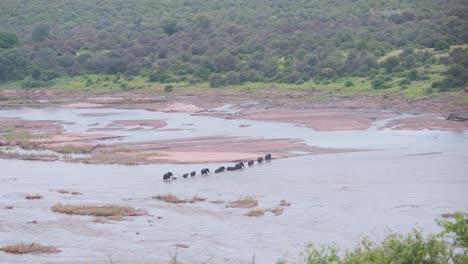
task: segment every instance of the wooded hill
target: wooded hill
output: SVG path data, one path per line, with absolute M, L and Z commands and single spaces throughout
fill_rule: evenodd
M 410 85 L 413 80 L 430 78 L 430 74 L 415 69 L 420 66 L 437 64 L 444 65 L 444 78 L 433 82 L 432 87 L 442 91 L 464 88 L 468 79 L 468 52 L 464 44 L 468 43 L 468 6 L 465 0 L 353 0 L 347 1 L 325 0 L 215 0 L 102 0 L 98 1 L 80 0 L 9 0 L 0 2 L 0 81 L 24 80 L 23 87 L 49 86 L 57 77 L 91 74 L 145 75 L 151 82 L 209 82 L 212 88 L 248 82 L 269 82 L 301 84 L 310 80 L 322 83 L 341 77 L 369 77 L 375 89 L 384 89 L 393 76 L 403 78 L 401 85 Z M 463 45 L 458 49 L 448 50 L 454 45 Z M 437 52 L 446 52 L 448 56 L 437 56 Z M 395 56 L 391 56 L 394 50 L 401 50 Z

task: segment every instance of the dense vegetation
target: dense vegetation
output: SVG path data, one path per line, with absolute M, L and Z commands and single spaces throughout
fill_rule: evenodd
M 212 88 L 249 82 L 267 82 L 299 84 L 312 80 L 318 84 L 326 84 L 339 78 L 368 77 L 374 89 L 384 89 L 396 84 L 396 79 L 400 88 L 405 89 L 414 81 L 430 79 L 433 90 L 444 91 L 464 88 L 468 79 L 468 18 L 466 0 L 387 0 L 361 0 L 345 1 L 323 0 L 241 0 L 237 1 L 221 0 L 216 1 L 194 0 L 108 0 L 98 1 L 76 0 L 51 1 L 31 0 L 0 1 L 0 81 L 22 80 L 23 87 L 37 87 L 50 85 L 57 77 L 93 74 L 144 76 L 148 81 L 165 83 L 184 81 L 190 83 L 208 82 Z M 431 71 L 433 65 L 443 65 L 443 78 L 431 80 Z M 355 85 L 351 79 L 344 84 L 350 87 Z
M 303 264 L 349 264 L 372 263 L 407 264 L 423 263 L 432 264 L 463 264 L 468 263 L 468 213 L 456 213 L 453 221 L 446 219 L 436 221 L 443 229 L 443 233 L 436 235 L 432 235 L 425 238 L 420 231 L 416 230 L 407 235 L 395 234 L 388 235 L 381 244 L 376 244 L 364 238 L 354 250 L 347 250 L 344 254 L 340 254 L 339 249 L 333 245 L 318 247 L 312 244 L 308 244 L 305 252 L 301 255 Z M 281 260 L 276 264 L 285 264 L 285 261 Z

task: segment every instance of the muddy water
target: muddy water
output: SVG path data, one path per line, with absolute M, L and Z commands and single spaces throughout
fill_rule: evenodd
M 256 263 L 273 263 L 281 257 L 295 263 L 306 242 L 325 243 L 334 241 L 343 247 L 352 247 L 364 234 L 375 240 L 381 239 L 388 230 L 406 232 L 416 227 L 422 228 L 426 233 L 438 231 L 434 219 L 446 212 L 468 210 L 468 161 L 468 132 L 462 132 L 377 130 L 383 123 L 376 123 L 367 131 L 317 132 L 297 125 L 241 120 L 227 120 L 178 114 L 157 113 L 144 111 L 100 110 L 79 110 L 0 111 L 0 117 L 13 116 L 31 119 L 72 121 L 77 123 L 66 127 L 68 131 L 84 132 L 94 123 L 104 126 L 114 120 L 133 119 L 165 119 L 168 123 L 167 128 L 188 128 L 188 130 L 166 132 L 154 130 L 102 132 L 129 136 L 123 140 L 140 140 L 208 135 L 263 136 L 271 138 L 301 138 L 310 145 L 329 147 L 347 147 L 376 149 L 367 152 L 320 155 L 310 155 L 278 160 L 240 172 L 227 173 L 165 183 L 161 181 L 161 174 L 170 170 L 177 175 L 204 167 L 215 168 L 221 164 L 191 165 L 154 165 L 136 166 L 72 164 L 61 162 L 41 162 L 0 159 L 0 245 L 23 241 L 54 245 L 62 250 L 60 254 L 17 256 L 0 253 L 0 263 L 165 263 L 175 252 L 174 244 L 184 244 L 190 247 L 177 249 L 178 259 L 185 263 L 248 263 L 255 254 Z M 51 212 L 49 207 L 57 203 L 68 204 L 120 204 L 148 210 L 150 216 L 135 217 L 128 221 L 115 221 L 108 224 L 93 223 L 93 217 L 61 215 Z M 172 205 L 153 200 L 152 195 L 172 193 L 182 198 L 190 198 L 195 195 L 212 200 L 231 201 L 243 196 L 255 196 L 259 202 L 259 208 L 267 209 L 277 206 L 282 198 L 292 203 L 281 216 L 273 216 L 270 212 L 259 218 L 250 218 L 244 215 L 249 210 L 225 208 L 224 204 L 215 204 L 206 202 Z M 79 191 L 84 195 L 74 196 L 53 191 L 60 189 Z M 45 197 L 40 200 L 24 200 L 26 194 L 40 194 Z M 107 116 L 87 116 L 82 113 L 117 113 Z M 26 224 L 36 219 L 39 224 Z M 10 205 L 15 207 L 9 210 L 3 208 Z M 238 127 L 248 123 L 251 127 Z

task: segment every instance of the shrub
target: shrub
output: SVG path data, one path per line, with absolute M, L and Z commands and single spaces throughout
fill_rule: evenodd
M 410 80 L 406 78 L 404 79 L 402 79 L 399 83 L 400 86 L 407 85 L 411 84 L 411 80 Z
M 380 89 L 384 88 L 385 82 L 384 78 L 381 76 L 379 76 L 376 78 L 371 82 L 372 88 L 376 89 Z
M 436 51 L 441 51 L 450 49 L 450 46 L 446 41 L 440 40 L 435 44 L 434 49 Z
M 225 85 L 225 81 L 222 75 L 214 73 L 210 75 L 210 82 L 209 80 L 210 87 L 215 88 L 223 87 Z
M 166 85 L 164 91 L 167 92 L 172 92 L 174 87 L 173 85 Z
M 354 86 L 354 85 L 353 81 L 349 80 L 346 80 L 345 85 L 344 83 L 345 87 L 350 87 Z
M 408 74 L 407 78 L 412 81 L 414 81 L 418 79 L 418 74 L 417 70 L 411 70 Z
M 458 245 L 464 247 L 468 247 L 468 213 L 464 213 L 458 212 L 453 215 L 454 222 L 447 219 L 437 220 L 436 221 L 438 225 L 444 228 L 444 231 L 442 232 L 442 236 L 450 235 L 453 240 L 455 245 Z
M 374 243 L 366 239 L 361 240 L 356 248 L 350 250 L 346 250 L 344 254 L 340 254 L 340 250 L 334 244 L 321 246 L 317 247 L 313 244 L 309 243 L 301 256 L 303 263 L 310 264 L 348 264 L 371 263 L 407 264 L 418 263 L 443 264 L 452 263 L 457 264 L 468 263 L 468 250 L 466 250 L 468 245 L 468 213 L 443 214 L 446 218 L 454 218 L 454 222 L 447 219 L 436 220 L 439 226 L 443 227 L 444 231 L 438 235 L 430 235 L 425 238 L 420 231 L 414 230 L 408 234 L 404 235 L 394 233 L 389 235 L 379 244 Z M 450 238 L 451 242 L 440 240 L 441 237 L 446 238 Z M 276 263 L 286 263 L 283 259 Z

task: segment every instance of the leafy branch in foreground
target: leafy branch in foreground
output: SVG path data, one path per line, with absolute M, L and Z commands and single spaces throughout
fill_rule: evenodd
M 320 246 L 318 247 L 311 243 L 307 245 L 305 251 L 301 255 L 302 263 L 309 264 L 349 264 L 372 263 L 407 264 L 417 263 L 444 264 L 452 263 L 457 264 L 463 264 L 468 263 L 468 250 L 467 245 L 468 239 L 468 213 L 453 213 L 454 222 L 447 219 L 436 220 L 437 224 L 445 230 L 440 234 L 430 235 L 426 237 L 418 230 L 414 230 L 408 234 L 404 235 L 394 233 L 387 236 L 382 243 L 378 244 L 366 239 L 361 240 L 357 247 L 351 250 L 346 250 L 344 254 L 340 254 L 340 250 L 335 244 Z M 285 264 L 286 260 L 279 260 L 277 264 Z M 440 238 L 449 238 L 449 242 L 442 239 Z

